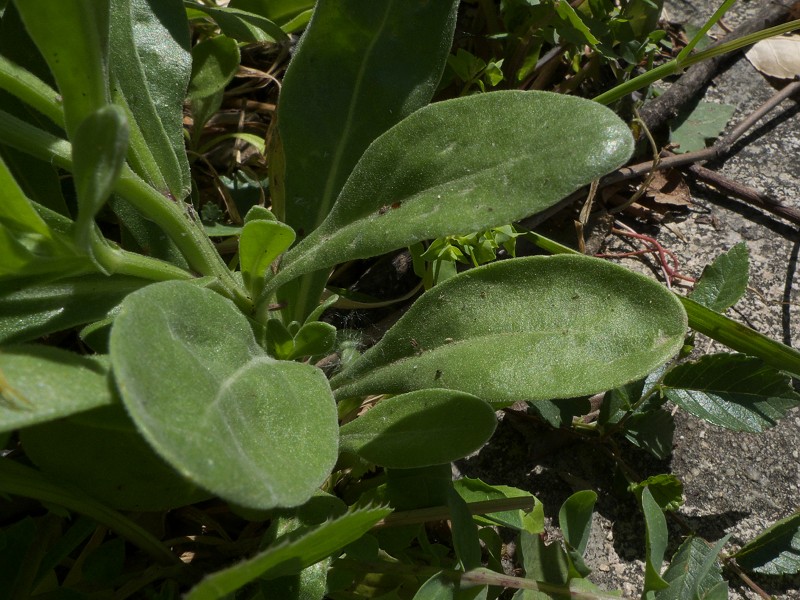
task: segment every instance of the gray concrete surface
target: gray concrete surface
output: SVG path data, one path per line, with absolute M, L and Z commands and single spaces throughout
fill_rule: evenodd
M 685 504 L 679 512 L 682 519 L 699 534 L 712 542 L 731 532 L 729 552 L 748 541 L 772 523 L 800 509 L 800 411 L 795 410 L 774 428 L 759 436 L 729 432 L 677 411 L 673 456 L 661 464 L 631 450 L 625 456 L 644 476 L 664 472 L 674 472 L 684 483 Z M 601 491 L 587 558 L 594 571 L 590 579 L 608 589 L 622 590 L 626 599 L 640 596 L 643 581 L 644 525 L 633 499 L 613 495 L 612 462 L 588 445 L 567 445 L 554 451 L 552 438 L 507 418 L 502 422 L 492 443 L 478 455 L 456 465 L 463 474 L 529 489 L 545 503 L 550 518 L 555 520 L 560 504 L 576 489 L 591 488 Z M 693 203 L 687 212 L 658 230 L 657 238 L 680 257 L 685 272 L 696 277 L 715 256 L 744 240 L 751 254 L 751 289 L 729 315 L 778 340 L 800 345 L 796 264 L 800 240 L 796 227 L 702 186 L 692 186 Z M 794 97 L 760 122 L 737 146 L 728 161 L 709 166 L 742 183 L 767 192 L 787 204 L 800 208 L 800 98 Z M 774 87 L 742 57 L 707 89 L 704 99 L 736 105 L 735 121 L 740 120 L 774 93 Z M 667 13 L 672 21 L 700 23 L 716 9 L 717 2 L 676 0 L 667 3 Z M 756 577 L 758 584 L 777 598 L 800 599 L 800 577 L 777 579 Z M 753 15 L 762 3 L 743 0 L 725 20 L 732 26 Z M 758 599 L 733 573 L 726 572 L 732 599 Z M 683 531 L 671 521 L 669 557 L 682 541 Z M 630 268 L 654 273 L 645 263 L 629 259 Z M 709 352 L 716 347 L 708 340 L 698 339 L 698 348 Z

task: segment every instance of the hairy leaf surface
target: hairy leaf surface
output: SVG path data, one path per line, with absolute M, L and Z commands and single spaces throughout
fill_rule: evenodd
M 446 388 L 470 393 L 490 402 L 504 403 L 520 400 L 542 400 L 587 395 L 615 387 L 645 376 L 676 353 L 683 343 L 687 317 L 672 294 L 655 282 L 607 262 L 582 256 L 563 255 L 550 257 L 531 257 L 498 262 L 465 272 L 427 291 L 381 340 L 331 381 L 338 398 L 374 393 L 397 393 L 426 388 Z
M 149 286 L 125 299 L 111 331 L 110 345 L 113 369 L 124 403 L 143 436 L 162 457 L 189 480 L 233 502 L 255 508 L 298 505 L 307 500 L 328 475 L 337 457 L 338 426 L 335 407 L 327 381 L 321 371 L 308 365 L 272 360 L 257 344 L 247 319 L 228 301 L 216 293 L 184 282 L 165 282 Z

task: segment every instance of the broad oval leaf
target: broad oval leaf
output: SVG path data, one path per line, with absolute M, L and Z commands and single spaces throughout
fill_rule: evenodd
M 326 220 L 309 236 L 284 256 L 283 271 L 275 277 L 279 283 L 311 270 L 358 258 L 374 256 L 427 239 L 468 233 L 513 222 L 546 209 L 575 190 L 623 164 L 631 154 L 633 143 L 628 127 L 613 112 L 592 101 L 546 92 L 505 91 L 460 98 L 432 104 L 414 113 L 374 141 L 354 169 Z
M 738 354 L 716 354 L 702 357 L 698 361 L 679 365 L 665 375 L 663 385 L 666 395 L 671 401 L 690 413 L 715 425 L 736 431 L 758 433 L 775 426 L 788 410 L 800 404 L 800 396 L 794 391 L 791 378 L 757 358 Z
M 486 402 L 472 395 L 448 390 L 422 390 L 385 399 L 361 416 L 341 427 L 341 449 L 355 453 L 368 461 L 385 467 L 406 469 L 448 463 L 463 457 L 476 450 L 490 438 L 495 429 L 497 421 L 494 411 Z
M 235 39 L 220 35 L 197 44 L 192 51 L 192 74 L 188 94 L 191 99 L 210 96 L 222 90 L 233 78 L 239 65 L 240 53 Z
M 506 403 L 521 400 L 543 400 L 587 395 L 619 386 L 648 374 L 675 354 L 682 345 L 688 322 L 679 301 L 657 282 L 602 260 L 576 255 L 561 255 L 549 257 L 531 257 L 502 261 L 464 272 L 426 292 L 380 341 L 331 381 L 338 398 L 374 393 L 396 393 L 425 388 L 446 388 L 468 392 L 490 402 Z
M 227 300 L 212 291 L 183 282 L 163 282 L 143 289 L 125 299 L 111 331 L 110 345 L 113 371 L 124 403 L 142 435 L 164 459 L 189 480 L 239 505 L 255 508 L 298 505 L 308 499 L 329 474 L 337 455 L 338 428 L 336 410 L 327 381 L 321 371 L 306 364 L 274 361 L 257 344 L 247 319 Z

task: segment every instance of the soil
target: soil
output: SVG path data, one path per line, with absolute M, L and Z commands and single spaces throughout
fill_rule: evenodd
M 670 460 L 658 462 L 632 447 L 624 449 L 625 459 L 643 476 L 671 472 L 683 481 L 685 504 L 670 521 L 670 547 L 666 556 L 672 555 L 686 535 L 678 520 L 712 543 L 730 532 L 729 552 L 757 536 L 764 528 L 800 509 L 800 410 L 795 409 L 774 428 L 758 436 L 723 430 L 677 410 L 673 452 Z M 644 524 L 632 495 L 614 494 L 613 462 L 590 445 L 574 443 L 531 426 L 526 420 L 505 415 L 492 442 L 477 455 L 458 462 L 456 468 L 463 475 L 527 489 L 543 501 L 549 518 L 555 522 L 560 504 L 572 493 L 581 489 L 594 489 L 600 493 L 587 558 L 594 582 L 609 590 L 621 590 L 627 599 L 641 595 L 644 569 Z M 657 239 L 680 257 L 682 272 L 696 278 L 714 257 L 739 242 L 745 242 L 751 255 L 750 290 L 728 315 L 763 333 L 796 347 L 800 344 L 796 266 L 800 245 L 797 227 L 705 186 L 692 183 L 690 207 L 674 211 L 655 231 Z M 741 183 L 770 194 L 787 205 L 800 208 L 800 99 L 797 95 L 774 110 L 735 146 L 732 156 L 721 163 L 705 165 Z M 704 100 L 736 106 L 732 123 L 738 122 L 774 94 L 777 88 L 742 56 L 704 91 Z M 675 0 L 666 3 L 666 17 L 675 22 L 701 25 L 719 3 Z M 780 578 L 755 577 L 756 583 L 776 598 L 800 599 L 800 576 Z M 759 2 L 743 0 L 725 20 L 733 28 L 759 10 Z M 726 571 L 732 599 L 759 598 L 735 573 Z M 633 258 L 622 261 L 631 268 L 659 276 L 651 263 Z M 697 348 L 703 352 L 722 350 L 709 340 L 698 337 Z M 631 249 L 620 242 L 619 249 Z

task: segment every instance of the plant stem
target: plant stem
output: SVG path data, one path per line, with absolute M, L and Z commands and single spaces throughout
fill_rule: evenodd
M 104 505 L 78 490 L 68 489 L 52 481 L 44 474 L 32 468 L 21 465 L 8 458 L 1 458 L 0 463 L 0 492 L 17 495 L 45 502 L 51 502 L 87 516 L 105 525 L 147 553 L 160 564 L 169 565 L 179 564 L 180 560 L 165 546 L 143 528 L 118 512 Z
M 676 73 L 694 64 L 753 44 L 764 39 L 793 31 L 800 28 L 800 19 L 799 19 L 729 41 L 696 53 L 683 59 L 678 58 L 629 80 L 594 98 L 594 100 L 602 104 L 609 104 L 635 91 Z

